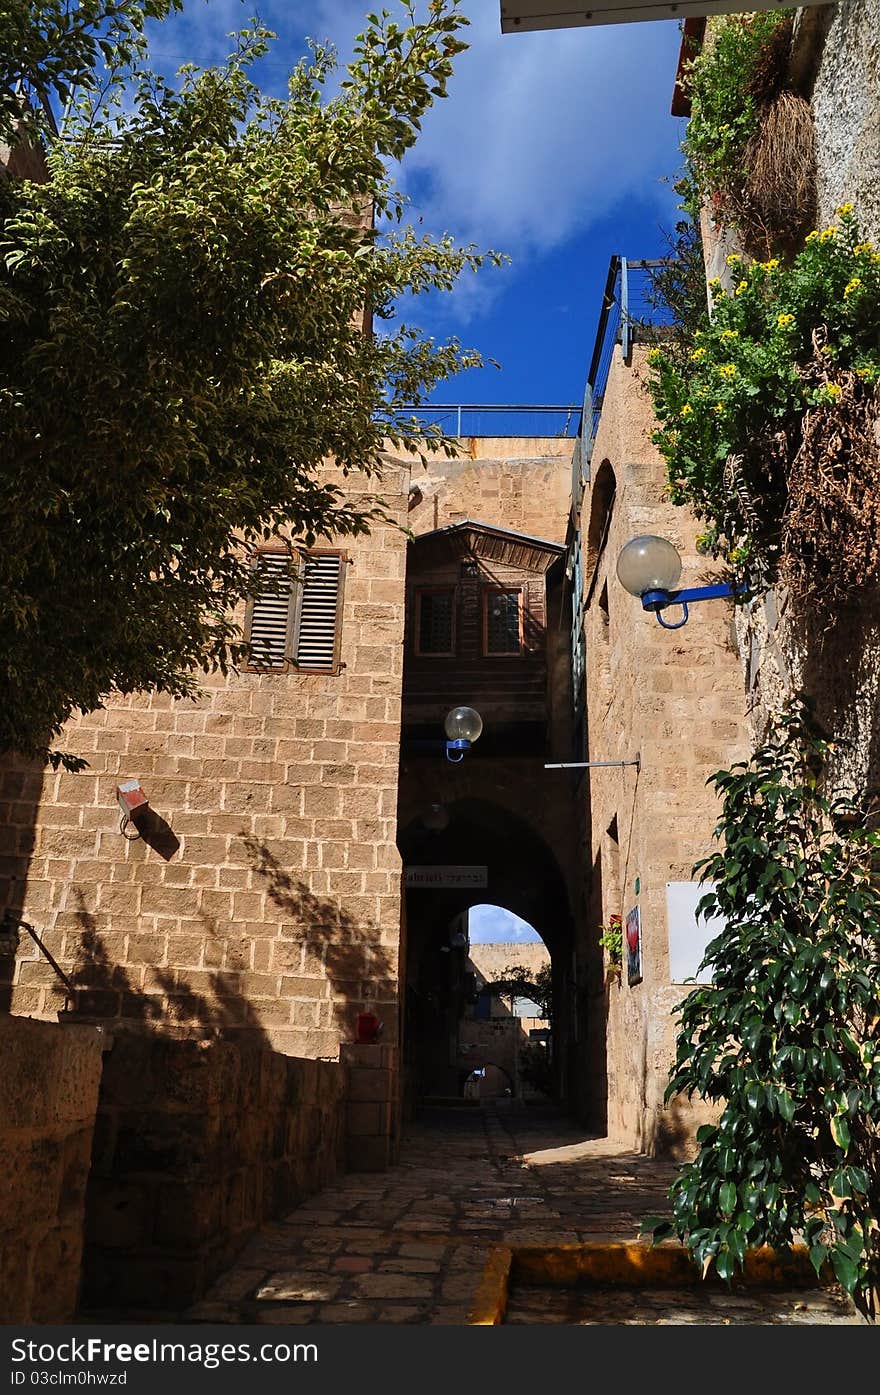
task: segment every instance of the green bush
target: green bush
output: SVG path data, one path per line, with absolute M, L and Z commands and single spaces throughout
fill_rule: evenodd
M 715 300 L 712 319 L 694 331 L 690 353 L 658 345 L 648 353 L 652 365 L 650 388 L 659 426 L 653 438 L 668 464 L 668 496 L 677 504 L 688 503 L 707 525 L 703 539 L 706 549 L 729 560 L 738 572 L 773 554 L 786 499 L 785 466 L 799 445 L 802 416 L 810 408 L 833 410 L 842 393 L 837 376 L 850 371 L 870 389 L 880 380 L 880 336 L 877 307 L 880 300 L 880 255 L 861 235 L 850 203 L 838 208 L 839 225 L 810 234 L 802 251 L 787 266 L 776 259 L 748 264 L 735 255 L 728 258 L 737 278 L 734 290 L 726 295 L 717 280 L 710 285 Z M 726 466 L 730 457 L 739 457 L 753 507 L 732 489 Z M 804 371 L 817 357 L 824 366 L 822 382 Z
M 681 1005 L 677 1057 L 666 1096 L 695 1093 L 724 1105 L 719 1124 L 700 1127 L 696 1159 L 682 1167 L 671 1189 L 673 1221 L 648 1220 L 642 1227 L 658 1240 L 675 1233 L 698 1263 L 729 1280 L 742 1265 L 747 1250 L 764 1244 L 786 1248 L 803 1235 L 817 1273 L 828 1259 L 839 1282 L 867 1308 L 880 1279 L 880 884 L 875 811 L 843 798 L 829 800 L 821 791 L 821 775 L 830 750 L 803 705 L 795 704 L 749 761 L 713 775 L 710 782 L 724 799 L 716 836 L 723 846 L 693 870 L 717 885 L 701 902 L 699 911 L 725 917 L 725 928 L 705 952 L 714 974 L 713 985 L 695 989 Z
M 711 41 L 688 65 L 686 79 L 691 105 L 691 115 L 683 148 L 700 203 L 714 203 L 719 212 L 729 212 L 728 203 L 737 203 L 746 146 L 759 129 L 763 105 L 773 92 L 774 47 L 779 37 L 790 32 L 792 10 L 731 16 L 716 22 Z

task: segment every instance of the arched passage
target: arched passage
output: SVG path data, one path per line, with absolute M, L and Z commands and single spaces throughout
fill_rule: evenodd
M 533 927 L 549 950 L 554 988 L 556 1052 L 556 1093 L 566 1096 L 572 1033 L 573 922 L 564 878 L 552 849 L 525 819 L 489 799 L 463 798 L 447 803 L 442 827 L 427 825 L 438 821 L 417 816 L 401 829 L 399 844 L 406 868 L 419 868 L 420 884 L 407 886 L 403 1055 L 409 1098 L 461 1096 L 464 1078 L 459 1053 L 459 1024 L 473 986 L 468 977 L 467 913 L 476 905 L 487 902 L 514 913 Z M 476 868 L 480 885 L 461 884 L 469 875 L 461 870 Z

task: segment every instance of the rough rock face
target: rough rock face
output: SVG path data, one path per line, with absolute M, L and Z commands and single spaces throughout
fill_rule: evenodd
M 856 206 L 866 235 L 873 240 L 880 238 L 880 0 L 842 0 L 836 7 L 825 41 L 813 91 L 813 108 L 816 127 L 820 219 L 823 225 L 832 220 L 837 204 L 850 199 Z

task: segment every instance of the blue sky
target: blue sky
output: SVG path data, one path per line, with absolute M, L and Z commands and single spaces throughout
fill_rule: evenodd
M 541 938 L 529 924 L 511 912 L 494 905 L 482 904 L 470 909 L 468 921 L 468 933 L 471 944 L 504 942 L 515 943 L 538 942 Z
M 501 36 L 498 0 L 466 0 L 471 48 L 458 58 L 448 97 L 426 114 L 421 138 L 404 162 L 400 178 L 425 229 L 508 253 L 512 265 L 468 275 L 453 294 L 424 297 L 407 307 L 407 319 L 438 339 L 454 335 L 502 365 L 462 374 L 435 394 L 438 401 L 517 403 L 580 402 L 609 259 L 614 252 L 634 258 L 662 255 L 666 251 L 661 229 L 673 227 L 677 204 L 668 181 L 678 173 L 683 124 L 669 115 L 680 37 L 677 21 Z M 333 41 L 344 60 L 369 8 L 365 0 L 185 0 L 185 12 L 150 28 L 153 65 L 169 74 L 185 60 L 208 65 L 228 52 L 228 32 L 243 27 L 256 7 L 261 20 L 279 34 L 272 51 L 256 71 L 263 87 L 283 94 L 287 72 L 304 50 L 306 35 Z

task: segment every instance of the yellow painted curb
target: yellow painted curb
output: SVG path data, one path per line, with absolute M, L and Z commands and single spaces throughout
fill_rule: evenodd
M 668 1242 L 655 1247 L 648 1242 L 593 1242 L 540 1246 L 494 1247 L 489 1254 L 467 1321 L 468 1325 L 499 1325 L 504 1322 L 511 1280 L 551 1287 L 591 1286 L 600 1287 L 665 1288 L 697 1287 L 703 1283 L 702 1273 L 683 1246 Z M 765 1288 L 813 1288 L 834 1282 L 834 1275 L 827 1264 L 817 1279 L 806 1246 L 797 1246 L 787 1253 L 765 1247 L 747 1252 L 744 1272 L 733 1281 L 738 1287 Z
M 491 1249 L 476 1293 L 473 1305 L 466 1320 L 468 1325 L 500 1325 L 503 1321 L 507 1306 L 513 1251 L 508 1246 L 496 1246 Z
M 698 1286 L 703 1283 L 701 1271 L 681 1245 L 665 1244 L 654 1247 L 647 1242 L 590 1243 L 516 1248 L 513 1253 L 512 1273 L 517 1280 L 549 1286 L 566 1286 L 574 1284 L 620 1287 L 651 1287 Z M 817 1287 L 819 1283 L 804 1245 L 784 1254 L 765 1246 L 747 1253 L 744 1273 L 736 1275 L 735 1283 L 749 1287 Z

